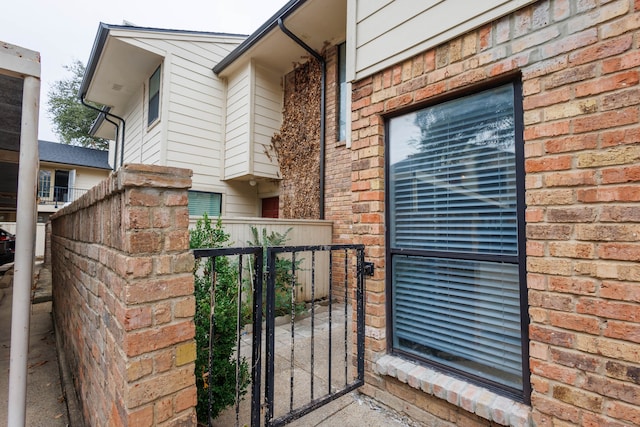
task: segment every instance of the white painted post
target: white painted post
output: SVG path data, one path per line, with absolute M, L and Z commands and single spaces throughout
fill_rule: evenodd
M 36 237 L 36 205 L 38 160 L 38 126 L 40 91 L 40 78 L 25 76 L 23 86 L 23 94 L 18 182 L 16 233 L 12 312 L 8 415 L 8 426 L 15 427 L 25 426 L 26 414 L 27 362 L 31 305 L 31 289 L 33 278 L 35 235 Z

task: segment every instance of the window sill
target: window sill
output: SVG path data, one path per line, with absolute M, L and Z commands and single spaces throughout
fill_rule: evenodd
M 152 121 L 152 122 L 147 124 L 146 132 L 148 133 L 159 124 L 160 120 L 160 117 L 157 118 Z
M 410 361 L 391 355 L 385 355 L 374 364 L 374 371 L 378 374 L 393 377 L 413 388 L 442 399 L 469 412 L 474 413 L 479 416 L 502 425 L 513 427 L 528 427 L 533 425 L 531 418 L 531 407 L 495 393 L 491 391 Z

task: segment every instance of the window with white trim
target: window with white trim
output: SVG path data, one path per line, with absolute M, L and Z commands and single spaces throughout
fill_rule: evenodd
M 388 224 L 389 290 L 391 309 L 390 327 L 392 352 L 423 362 L 497 388 L 526 400 L 528 385 L 526 336 L 526 287 L 524 279 L 523 229 L 524 225 L 522 132 L 519 82 L 476 93 L 388 119 Z
M 47 170 L 39 170 L 38 189 L 38 198 L 46 199 L 50 197 L 51 179 L 51 171 Z
M 152 75 L 149 80 L 148 87 L 148 125 L 152 124 L 155 121 L 159 118 L 160 100 L 160 88 L 161 66 L 159 66 Z

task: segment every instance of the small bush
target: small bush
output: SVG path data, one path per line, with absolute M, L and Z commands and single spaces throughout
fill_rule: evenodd
M 213 263 L 211 259 L 198 259 L 194 269 L 196 308 L 194 320 L 196 329 L 197 354 L 195 368 L 198 400 L 196 409 L 198 421 L 207 424 L 209 413 L 209 394 L 211 390 L 211 418 L 216 418 L 223 410 L 236 402 L 236 372 L 235 351 L 237 335 L 238 278 L 237 265 L 226 257 L 218 257 L 215 264 L 215 306 L 214 327 L 210 330 L 211 304 L 211 290 Z M 219 218 L 214 227 L 206 214 L 197 223 L 195 229 L 190 231 L 190 245 L 191 249 L 202 248 L 217 248 L 229 245 L 229 235 L 224 232 Z M 239 376 L 240 396 L 245 395 L 249 384 L 249 371 L 247 362 L 243 358 L 240 363 Z M 211 372 L 212 376 L 209 383 L 209 341 L 213 329 L 213 359 Z
M 294 313 L 298 314 L 304 310 L 304 303 L 294 302 L 295 294 L 291 288 L 300 286 L 296 278 L 293 274 L 294 266 L 296 271 L 300 271 L 300 265 L 303 259 L 295 259 L 295 266 L 291 259 L 281 256 L 276 258 L 275 269 L 275 315 L 279 316 L 291 314 L 293 308 Z M 267 270 L 267 247 L 282 246 L 289 240 L 287 236 L 291 230 L 290 227 L 284 234 L 273 231 L 268 234 L 264 227 L 260 233 L 255 226 L 251 226 L 253 240 L 246 243 L 251 246 L 262 246 L 264 255 L 264 265 L 263 286 L 264 292 L 263 299 L 266 305 L 266 295 L 268 271 Z M 263 305 L 263 315 L 265 315 L 265 309 Z

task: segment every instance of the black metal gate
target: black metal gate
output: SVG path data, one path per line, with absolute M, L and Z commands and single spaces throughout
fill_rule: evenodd
M 321 245 L 305 246 L 269 247 L 265 252 L 260 247 L 204 249 L 193 250 L 195 258 L 211 257 L 214 267 L 218 257 L 235 257 L 239 284 L 237 301 L 251 301 L 251 334 L 242 324 L 240 303 L 238 307 L 235 359 L 236 367 L 236 388 L 235 425 L 268 426 L 282 426 L 307 414 L 361 386 L 364 382 L 364 279 L 365 269 L 363 245 Z M 240 366 L 245 359 L 242 345 L 247 335 L 251 335 L 251 398 L 242 403 L 240 397 Z M 215 295 L 212 294 L 211 327 L 210 337 L 215 336 Z M 304 289 L 307 296 L 304 306 L 297 294 Z M 216 288 L 215 273 L 212 278 L 212 293 Z M 228 418 L 220 423 L 227 425 L 234 423 Z M 241 285 L 247 282 L 250 276 L 251 288 Z M 215 425 L 216 421 L 209 418 L 209 425 Z M 210 342 L 209 355 L 214 353 Z M 355 357 L 355 364 L 350 362 L 350 357 Z

